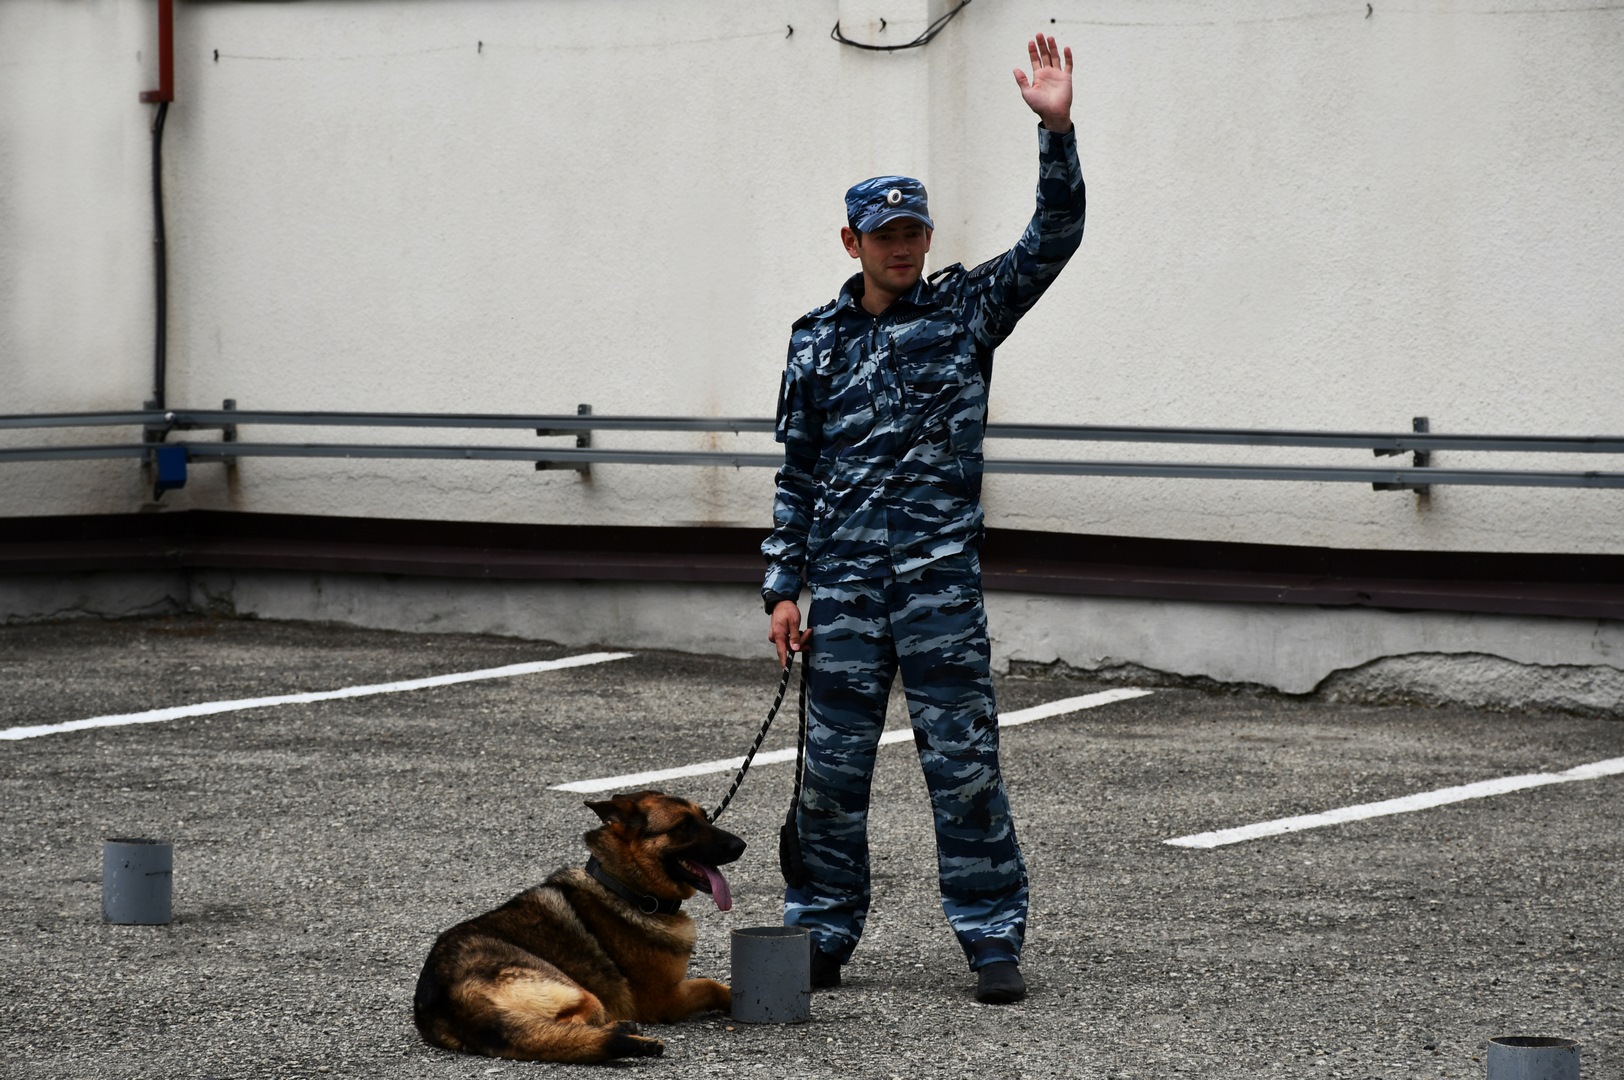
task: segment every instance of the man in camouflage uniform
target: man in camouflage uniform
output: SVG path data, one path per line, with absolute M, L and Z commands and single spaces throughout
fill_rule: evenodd
M 786 888 L 785 923 L 813 931 L 815 986 L 835 986 L 861 935 L 870 896 L 866 824 L 873 765 L 893 677 L 901 671 L 919 757 L 933 804 L 943 907 L 977 979 L 979 1000 L 1005 1004 L 1025 997 L 1019 964 L 1027 914 L 1027 878 L 999 768 L 997 722 L 980 577 L 982 442 L 993 353 L 1078 249 L 1083 228 L 1084 192 L 1070 116 L 1072 56 L 1041 35 L 1028 44 L 1033 76 L 1014 72 L 1024 100 L 1040 118 L 1037 211 L 1014 249 L 970 271 L 958 265 L 921 277 L 933 229 L 922 184 L 910 178 L 886 175 L 849 189 L 843 243 L 862 268 L 833 300 L 794 323 L 778 409 L 777 439 L 785 444 L 785 463 L 779 472 L 763 595 L 780 661 L 805 644 L 810 706 L 805 776 L 795 824 L 810 881 Z M 803 581 L 812 589 L 806 632 L 802 632 L 798 600 Z

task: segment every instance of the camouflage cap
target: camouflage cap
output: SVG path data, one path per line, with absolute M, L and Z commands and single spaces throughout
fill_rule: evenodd
M 887 222 L 904 217 L 920 220 L 928 228 L 935 228 L 928 213 L 926 189 L 918 179 L 902 176 L 880 176 L 863 181 L 849 188 L 845 197 L 849 225 L 858 232 L 871 232 Z

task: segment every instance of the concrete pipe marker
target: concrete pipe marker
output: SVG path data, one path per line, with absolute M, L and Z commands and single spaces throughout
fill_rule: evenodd
M 804 1023 L 810 1019 L 811 983 L 811 934 L 804 928 L 778 926 L 734 929 L 731 936 L 732 1019 L 748 1023 Z
M 167 925 L 171 920 L 172 882 L 172 844 L 151 839 L 117 838 L 104 840 L 103 857 L 103 919 L 109 923 L 131 925 Z
M 1580 1047 L 1576 1041 L 1564 1038 L 1506 1036 L 1491 1038 L 1488 1043 L 1487 1080 L 1580 1080 Z

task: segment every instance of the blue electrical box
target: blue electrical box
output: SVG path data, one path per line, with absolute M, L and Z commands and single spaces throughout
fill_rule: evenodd
M 155 473 L 154 498 L 159 498 L 167 491 L 184 487 L 187 477 L 187 453 L 184 445 L 162 444 L 155 448 Z

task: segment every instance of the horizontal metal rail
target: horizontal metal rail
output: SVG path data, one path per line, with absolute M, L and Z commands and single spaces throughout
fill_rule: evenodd
M 230 462 L 245 457 L 529 461 L 538 467 L 581 470 L 590 465 L 677 465 L 738 468 L 775 468 L 783 463 L 782 453 L 502 446 L 240 442 L 234 438 L 242 425 L 529 430 L 543 436 L 620 431 L 768 433 L 775 429 L 770 419 L 566 414 L 461 414 L 149 409 L 120 412 L 0 415 L 0 429 L 141 426 L 147 442 L 0 448 L 0 463 L 151 457 L 158 446 L 183 447 L 188 462 Z M 1511 452 L 1624 454 L 1624 436 L 1578 436 L 1479 435 L 1420 432 L 1395 433 L 994 423 L 987 426 L 988 439 L 1046 440 L 1367 449 L 1381 455 L 1440 450 Z M 1370 483 L 1388 488 L 1413 490 L 1427 484 L 1624 489 L 1624 472 L 1438 468 L 1428 463 L 1402 467 L 1364 467 L 1000 458 L 986 461 L 987 473 Z M 226 442 L 165 441 L 171 433 L 204 429 L 225 430 Z
M 252 425 L 491 429 L 539 429 L 559 434 L 590 431 L 773 432 L 775 421 L 763 418 L 582 415 L 572 414 L 458 414 L 204 410 L 138 410 L 122 412 L 0 415 L 0 429 L 108 426 L 138 426 L 178 431 Z M 1178 444 L 1361 448 L 1397 453 L 1433 450 L 1624 454 L 1624 436 L 1487 435 L 1407 432 L 1400 433 L 1095 425 L 1048 425 L 1017 423 L 989 423 L 985 432 L 989 439 L 1092 441 Z
M 1298 466 L 1069 460 L 1020 458 L 988 460 L 984 465 L 987 473 L 1376 483 L 1400 485 L 1433 484 L 1624 489 L 1624 473 L 1593 471 L 1574 472 L 1403 467 Z M 708 451 L 683 451 L 412 445 L 232 443 L 169 443 L 184 447 L 190 462 L 215 462 L 244 457 L 477 460 L 529 462 L 570 469 L 590 464 L 621 465 L 678 465 L 741 468 L 775 468 L 783 463 L 782 454 Z M 95 446 L 0 449 L 0 462 L 78 460 L 100 458 L 139 458 L 153 453 L 154 444 L 111 444 Z
M 635 416 L 604 416 L 569 414 L 456 414 L 208 410 L 149 410 L 111 413 L 73 413 L 0 416 L 0 429 L 107 426 L 140 426 L 178 430 L 212 429 L 242 425 L 368 427 L 544 430 L 560 434 L 593 431 L 773 432 L 775 425 L 772 419 Z

